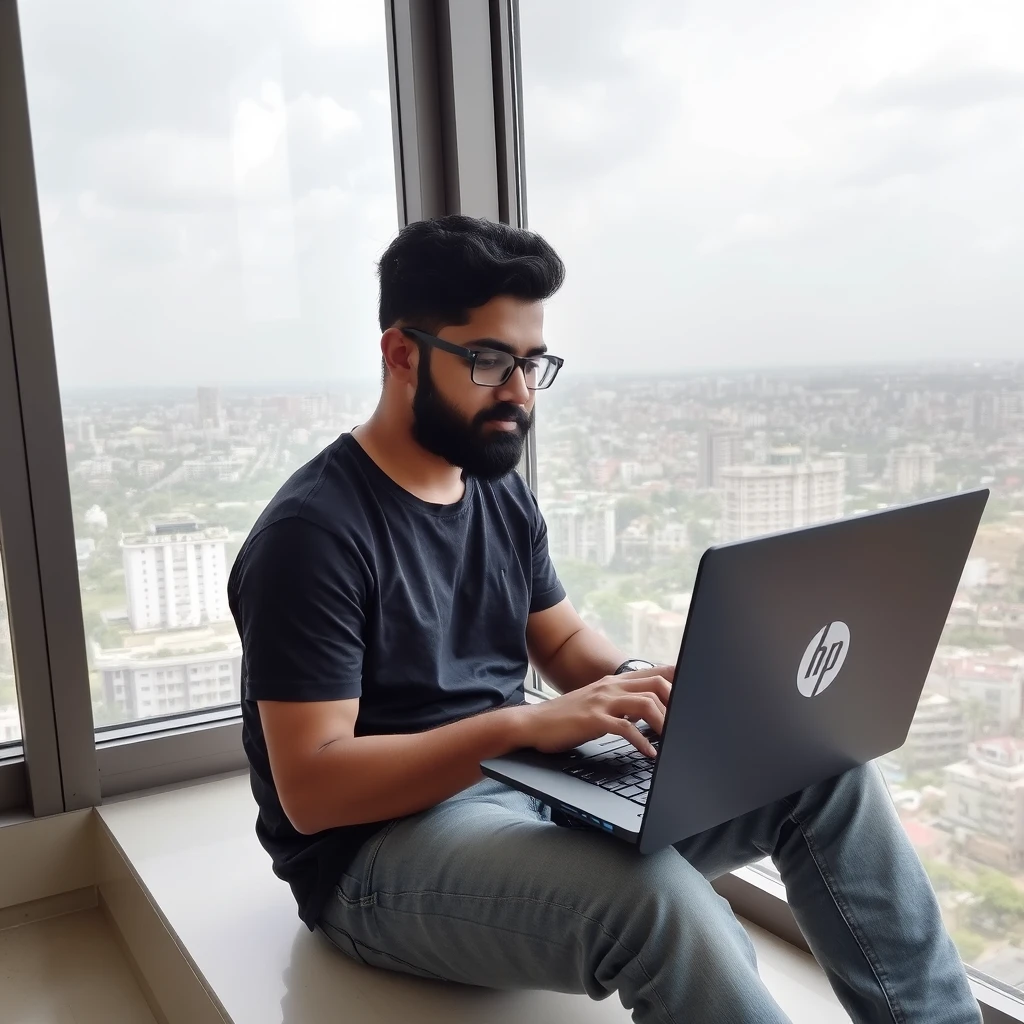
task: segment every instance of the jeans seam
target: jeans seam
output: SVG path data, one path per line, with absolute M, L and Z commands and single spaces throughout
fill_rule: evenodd
M 838 895 L 836 882 L 824 861 L 814 840 L 802 821 L 797 817 L 795 809 L 790 805 L 791 811 L 790 818 L 797 826 L 806 845 L 812 861 L 817 869 L 828 892 L 873 974 L 886 1002 L 895 1024 L 907 1024 L 907 1020 L 894 993 L 890 993 L 887 974 L 870 949 L 870 944 L 864 940 L 861 930 L 855 923 L 848 904 Z
M 642 961 L 638 952 L 634 951 L 608 930 L 600 920 L 590 917 L 572 906 L 551 901 L 522 896 L 493 896 L 446 892 L 435 890 L 404 891 L 396 893 L 381 890 L 373 895 L 400 896 L 431 895 L 440 897 L 486 901 L 503 901 L 553 907 L 566 911 L 580 919 L 597 926 L 604 935 L 629 955 L 637 965 L 650 987 L 670 1024 L 676 1024 L 676 1018 L 672 1015 L 655 985 L 652 977 Z M 377 907 L 382 910 L 389 910 L 398 914 L 423 916 L 417 911 L 385 906 L 378 902 Z M 460 922 L 478 924 L 477 922 L 450 914 L 432 911 L 430 915 Z M 499 925 L 487 924 L 486 927 L 517 935 L 523 934 Z

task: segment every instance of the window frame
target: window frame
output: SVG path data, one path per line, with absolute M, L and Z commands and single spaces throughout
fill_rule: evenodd
M 0 479 L 0 528 L 24 747 L 0 750 L 0 813 L 29 801 L 33 814 L 42 815 L 98 804 L 102 798 L 245 768 L 237 706 L 94 730 L 63 430 L 16 3 L 0 4 Z M 527 227 L 519 0 L 385 0 L 398 224 L 457 211 Z M 749 867 L 716 882 L 737 912 L 806 949 L 779 882 Z M 972 971 L 971 981 L 987 1022 L 1024 1021 L 1024 1000 Z M 531 431 L 521 470 L 534 491 L 537 484 L 537 434 Z M 526 682 L 530 700 L 548 697 L 534 670 Z
M 40 815 L 97 804 L 104 797 L 246 768 L 237 706 L 94 729 L 63 427 L 28 112 L 28 102 L 16 4 L 0 5 L 0 150 L 0 222 L 7 251 L 18 255 L 3 295 L 17 295 L 4 321 L 9 333 L 0 335 L 0 369 L 12 369 L 3 375 L 10 443 L 0 451 L 0 467 L 10 481 L 21 465 L 22 484 L 5 497 L 0 512 L 10 537 L 22 540 L 8 586 L 27 761 L 0 762 L 0 810 L 25 802 L 28 781 L 32 813 Z M 398 224 L 454 212 L 520 222 L 517 144 L 508 130 L 515 119 L 514 73 L 509 64 L 512 6 L 487 0 L 460 3 L 385 0 Z M 521 470 L 531 481 L 536 460 L 533 437 Z M 540 688 L 532 669 L 527 688 Z
M 749 920 L 806 952 L 811 952 L 801 932 L 788 902 L 783 884 L 768 872 L 751 864 L 714 881 L 714 886 L 730 903 L 736 914 Z M 505 62 L 511 67 L 516 94 L 513 137 L 510 132 L 507 145 L 515 146 L 519 165 L 514 177 L 519 193 L 520 227 L 528 227 L 527 217 L 525 157 L 519 0 L 492 0 L 492 6 L 507 8 L 508 35 L 502 37 L 508 51 Z M 1024 995 L 966 965 L 973 993 L 979 1002 L 985 1024 L 1007 1024 L 1024 1022 Z M 527 476 L 532 488 L 537 491 L 537 467 L 536 430 L 530 434 L 531 446 Z

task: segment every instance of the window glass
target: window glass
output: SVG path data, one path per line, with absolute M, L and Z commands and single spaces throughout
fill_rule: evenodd
M 760 5 L 745 0 L 521 2 L 526 168 L 530 226 L 546 236 L 567 261 L 567 284 L 548 312 L 545 340 L 567 365 L 538 412 L 539 490 L 559 574 L 584 618 L 634 656 L 675 662 L 699 555 L 710 542 L 747 537 L 958 488 L 989 485 L 992 497 L 906 744 L 882 762 L 898 811 L 935 884 L 948 925 L 966 961 L 1009 985 L 1024 986 L 1024 377 L 1021 340 L 1024 321 L 1024 151 L 1019 142 L 1024 113 L 1024 7 L 995 0 L 915 0 L 845 5 L 802 0 Z
M 233 558 L 256 517 L 291 471 L 365 416 L 379 391 L 374 262 L 397 228 L 384 6 L 377 0 L 263 0 L 255 5 L 209 0 L 156 4 L 125 0 L 38 0 L 21 6 L 27 80 L 95 715 L 99 726 L 237 702 L 241 648 L 229 613 L 225 588 Z
M 2 560 L 0 558 L 0 748 L 6 745 L 21 742 L 21 727 L 15 682 L 13 657 L 6 603 L 6 593 Z

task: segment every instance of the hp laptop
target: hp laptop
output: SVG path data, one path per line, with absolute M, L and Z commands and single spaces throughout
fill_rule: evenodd
M 641 852 L 653 852 L 891 751 L 904 743 L 989 494 L 985 488 L 707 549 L 699 565 L 657 757 L 651 760 L 613 733 L 558 755 L 526 749 L 480 763 L 484 774 L 542 799 L 555 809 L 637 845 Z

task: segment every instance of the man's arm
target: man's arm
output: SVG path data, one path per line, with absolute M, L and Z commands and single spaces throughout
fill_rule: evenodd
M 297 830 L 308 835 L 333 827 L 385 820 L 422 811 L 474 783 L 483 776 L 478 762 L 528 745 L 545 752 L 563 751 L 612 731 L 623 736 L 648 756 L 655 756 L 655 750 L 633 723 L 643 718 L 660 732 L 670 691 L 666 678 L 648 677 L 605 679 L 559 699 L 498 709 L 419 733 L 407 735 L 354 735 L 360 700 L 356 698 L 333 701 L 257 701 L 274 781 L 284 812 Z
M 422 811 L 482 779 L 479 761 L 512 751 L 528 743 L 522 706 L 495 710 L 417 734 L 353 736 L 360 699 L 312 702 L 262 701 L 257 702 L 275 785 L 284 811 L 296 830 L 308 835 L 328 828 L 391 819 Z
M 570 692 L 613 673 L 628 657 L 609 640 L 586 625 L 582 620 L 569 599 L 565 598 L 553 607 L 529 615 L 527 630 L 527 641 L 531 661 L 545 680 L 562 693 Z

